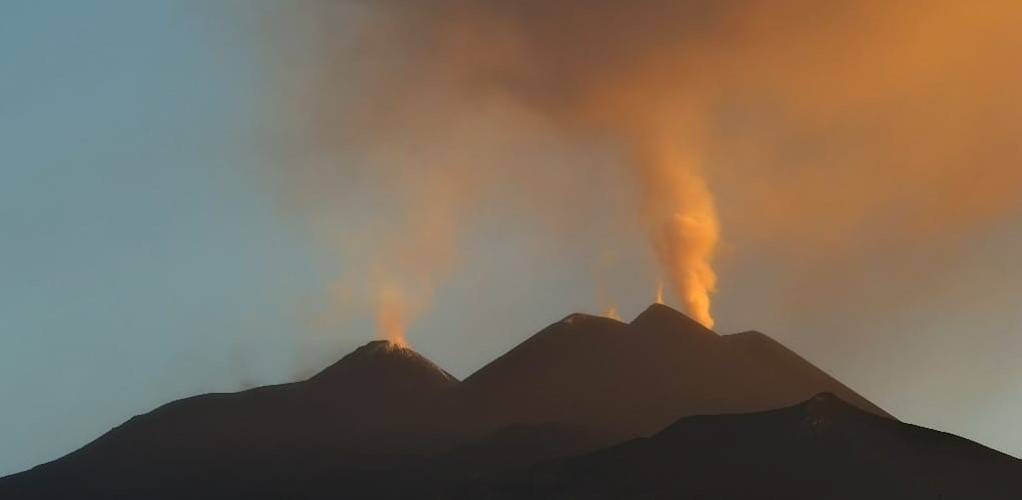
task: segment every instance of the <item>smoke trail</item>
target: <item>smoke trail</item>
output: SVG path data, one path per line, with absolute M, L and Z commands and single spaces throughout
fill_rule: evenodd
M 622 319 L 617 308 L 617 307 L 612 306 L 604 311 L 602 315 L 604 317 L 616 320 L 621 321 Z
M 652 148 L 646 158 L 637 164 L 643 187 L 644 214 L 649 227 L 651 242 L 661 266 L 686 309 L 695 319 L 709 328 L 715 324 L 710 311 L 710 296 L 716 289 L 716 275 L 712 267 L 712 262 L 719 240 L 719 223 L 712 196 L 693 159 L 668 143 L 658 148 Z M 657 302 L 663 302 L 662 287 L 658 292 Z
M 1022 67 L 1012 63 L 1022 44 L 1013 22 L 1022 12 L 1018 2 L 974 3 L 938 0 L 921 9 L 909 2 L 582 0 L 502 2 L 498 0 L 409 2 L 311 2 L 297 14 L 306 24 L 289 25 L 288 34 L 308 33 L 299 55 L 280 63 L 292 91 L 285 92 L 283 122 L 299 161 L 287 163 L 283 177 L 301 208 L 326 219 L 319 200 L 371 196 L 368 206 L 381 214 L 368 228 L 366 260 L 378 262 L 418 311 L 425 308 L 434 287 L 457 263 L 458 238 L 488 200 L 546 220 L 583 218 L 581 198 L 605 199 L 607 192 L 583 193 L 595 144 L 627 174 L 639 195 L 635 206 L 605 208 L 631 213 L 648 232 L 651 252 L 671 290 L 698 321 L 712 326 L 711 300 L 717 281 L 713 264 L 724 226 L 729 240 L 771 245 L 834 259 L 874 242 L 956 237 L 964 228 L 1016 212 L 1022 203 L 1022 156 L 1017 139 L 1022 130 Z M 536 161 L 558 150 L 559 166 Z
M 377 291 L 376 304 L 376 319 L 379 336 L 398 345 L 407 345 L 406 333 L 409 312 L 408 306 L 398 294 L 397 290 L 384 288 Z
M 438 205 L 449 207 L 442 212 L 446 231 L 418 231 L 419 223 L 393 224 L 392 219 L 368 238 L 379 240 L 374 258 L 389 269 L 387 288 L 401 287 L 422 308 L 437 276 L 449 269 L 458 229 L 475 202 L 441 187 L 446 182 L 461 186 L 460 192 L 508 196 L 498 185 L 524 188 L 521 198 L 540 202 L 542 218 L 563 220 L 579 209 L 562 195 L 545 197 L 536 186 L 552 185 L 551 191 L 565 193 L 551 182 L 550 170 L 511 163 L 504 167 L 492 161 L 494 157 L 519 158 L 524 150 L 535 149 L 538 135 L 561 137 L 566 143 L 606 142 L 622 149 L 620 166 L 637 185 L 641 205 L 629 209 L 647 229 L 652 252 L 676 295 L 694 317 L 711 327 L 710 298 L 717 282 L 711 264 L 719 237 L 719 224 L 707 184 L 696 163 L 695 138 L 677 124 L 689 121 L 673 103 L 663 111 L 679 115 L 670 121 L 648 112 L 648 103 L 639 103 L 638 110 L 624 102 L 636 88 L 632 81 L 610 82 L 604 75 L 564 74 L 549 80 L 548 73 L 566 54 L 550 53 L 547 44 L 555 26 L 541 22 L 539 32 L 520 22 L 541 4 L 521 4 L 522 12 L 510 12 L 498 2 L 439 2 L 428 5 L 384 2 L 370 6 L 324 4 L 320 13 L 339 8 L 348 16 L 358 17 L 358 37 L 340 42 L 330 34 L 317 41 L 325 47 L 325 62 L 343 61 L 348 77 L 342 84 L 354 97 L 334 107 L 316 101 L 311 132 L 316 150 L 339 148 L 336 157 L 356 155 L 363 164 L 294 166 L 306 185 L 298 189 L 300 197 L 323 188 L 323 180 L 339 173 L 376 178 L 377 188 L 412 206 L 394 210 L 393 219 L 407 220 Z M 304 98 L 333 90 L 334 68 L 317 67 L 307 76 L 315 88 L 298 93 Z M 382 320 L 397 310 L 394 299 L 378 297 L 378 324 L 394 326 L 403 322 Z M 425 245 L 446 249 L 408 258 L 393 249 L 418 249 Z M 573 177 L 589 177 L 588 167 L 565 163 L 556 168 L 574 171 Z M 592 75 L 611 84 L 605 88 L 587 83 Z M 426 187 L 414 186 L 419 176 L 431 179 Z M 429 276 L 407 284 L 409 274 Z M 561 51 L 574 51 L 578 48 L 564 44 Z

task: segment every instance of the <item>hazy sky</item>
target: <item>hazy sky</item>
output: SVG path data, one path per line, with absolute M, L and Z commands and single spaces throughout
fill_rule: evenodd
M 69 452 L 130 417 L 178 397 L 304 378 L 375 335 L 380 290 L 411 304 L 406 336 L 415 348 L 461 378 L 546 325 L 573 311 L 599 313 L 614 305 L 627 320 L 651 301 L 663 268 L 648 235 L 649 218 L 631 218 L 645 192 L 615 166 L 622 160 L 591 135 L 591 124 L 605 119 L 586 98 L 546 117 L 505 104 L 523 95 L 529 106 L 549 107 L 547 87 L 551 61 L 530 65 L 498 101 L 466 110 L 476 86 L 445 80 L 441 70 L 459 51 L 393 52 L 391 39 L 364 52 L 339 54 L 363 22 L 352 9 L 321 16 L 310 38 L 306 18 L 282 14 L 256 2 L 82 2 L 47 5 L 26 1 L 8 4 L 0 21 L 0 396 L 0 474 L 15 472 Z M 805 98 L 820 129 L 807 135 L 804 115 L 768 106 L 750 88 L 740 87 L 742 108 L 714 109 L 714 134 L 698 155 L 721 222 L 713 312 L 720 333 L 758 329 L 773 336 L 900 418 L 966 436 L 1017 456 L 1022 455 L 1022 334 L 1022 216 L 1008 201 L 989 208 L 968 191 L 926 190 L 949 180 L 989 189 L 987 178 L 1007 185 L 1020 178 L 989 173 L 1022 168 L 998 147 L 941 149 L 944 176 L 899 176 L 843 162 L 892 159 L 861 145 L 871 115 L 904 117 L 883 134 L 898 148 L 974 133 L 923 126 L 934 116 L 917 108 L 948 97 L 947 121 L 990 117 L 984 138 L 1014 130 L 1001 122 L 1020 118 L 1016 92 L 981 104 L 956 92 L 977 83 L 950 81 L 951 92 L 927 86 L 921 101 L 878 89 L 900 78 L 852 80 L 863 94 L 822 93 Z M 400 109 L 366 126 L 368 139 L 351 148 L 327 126 L 365 113 L 334 101 L 376 106 L 395 90 L 436 99 L 403 103 L 430 119 L 403 120 Z M 591 99 L 624 99 L 662 76 L 655 70 L 636 80 L 615 77 Z M 559 82 L 585 82 L 612 74 L 582 67 L 549 77 Z M 404 133 L 385 137 L 389 156 L 380 161 L 373 128 L 395 121 Z M 808 83 L 753 69 L 780 89 L 800 89 Z M 800 175 L 767 182 L 764 174 L 782 160 Z M 845 150 L 855 152 L 830 171 L 800 160 L 832 159 Z M 752 183 L 792 203 L 767 206 L 757 200 Z M 387 271 L 419 272 L 414 283 L 392 288 Z M 870 95 L 853 117 L 833 103 Z M 713 161 L 738 163 L 757 155 L 758 169 L 716 168 Z M 648 115 L 610 113 L 612 120 L 649 126 Z M 750 28 L 749 38 L 787 48 L 789 42 Z M 868 185 L 857 173 L 898 187 L 855 194 Z M 824 192 L 830 200 L 794 196 L 795 185 Z M 1013 77 L 991 74 L 980 90 L 998 89 Z M 433 146 L 408 148 L 400 141 L 421 140 L 425 123 Z M 361 80 L 394 85 L 373 93 L 359 93 Z M 861 41 L 868 50 L 890 40 L 884 32 Z M 736 88 L 730 68 L 707 73 Z M 521 39 L 549 43 L 542 26 Z M 903 164 L 928 166 L 928 155 L 914 155 Z M 808 208 L 803 226 L 782 223 Z M 1013 199 L 1010 191 L 989 193 L 989 199 Z M 783 57 L 776 60 L 787 69 L 805 69 Z M 497 74 L 521 68 L 483 65 Z M 701 63 L 712 52 L 686 51 Z M 728 153 L 738 143 L 749 147 L 739 155 Z M 472 20 L 496 15 L 483 7 Z M 914 202 L 900 211 L 891 199 Z M 465 68 L 480 66 L 470 53 Z M 671 100 L 678 112 L 694 109 Z M 945 82 L 939 63 L 932 76 Z M 942 16 L 931 23 L 945 33 Z

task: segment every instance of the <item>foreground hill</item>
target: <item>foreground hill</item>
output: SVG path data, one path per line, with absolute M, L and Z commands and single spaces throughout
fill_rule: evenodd
M 887 419 L 863 411 L 825 392 L 795 406 L 760 413 L 686 417 L 652 437 L 634 440 L 599 452 L 542 465 L 505 482 L 462 490 L 463 497 L 531 499 L 556 498 L 613 499 L 630 498 L 797 499 L 1022 499 L 1022 462 L 960 437 Z

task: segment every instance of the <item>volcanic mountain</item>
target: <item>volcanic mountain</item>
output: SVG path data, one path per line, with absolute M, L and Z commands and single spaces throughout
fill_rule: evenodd
M 448 434 L 453 424 L 446 421 L 448 409 L 442 404 L 459 381 L 412 350 L 383 340 L 366 344 L 304 382 L 262 387 L 237 393 L 204 395 L 176 401 L 131 419 L 68 456 L 0 481 L 0 498 L 23 498 L 12 491 L 29 498 L 119 498 L 122 492 L 129 498 L 182 498 L 196 496 L 191 486 L 200 483 L 204 492 L 237 491 L 237 485 L 264 477 L 311 478 L 343 466 L 380 467 L 392 465 L 396 457 L 426 452 L 448 442 L 437 442 L 438 437 Z
M 821 392 L 831 392 L 869 412 L 886 417 L 890 415 L 772 339 L 758 332 L 721 336 L 668 306 L 653 304 L 629 324 L 607 318 L 573 314 L 543 330 L 467 378 L 458 390 L 472 400 L 472 407 L 481 412 L 477 420 L 498 428 L 514 423 L 559 423 L 579 426 L 607 436 L 610 441 L 655 433 L 681 416 L 759 411 L 792 405 Z
M 1007 464 L 1017 470 L 1018 463 L 967 441 L 902 424 L 864 398 L 763 334 L 752 332 L 720 336 L 667 306 L 653 305 L 630 323 L 574 313 L 536 334 L 461 382 L 413 350 L 385 341 L 371 341 L 308 380 L 229 394 L 209 394 L 177 401 L 131 419 L 81 449 L 58 460 L 0 480 L 0 498 L 157 499 L 183 498 L 490 497 L 529 498 L 521 488 L 558 499 L 563 491 L 582 498 L 597 490 L 628 492 L 621 499 L 650 492 L 713 491 L 709 478 L 742 483 L 746 474 L 764 488 L 822 487 L 805 477 L 828 477 L 851 482 L 853 472 L 830 471 L 827 467 L 859 467 L 872 456 L 877 464 L 903 463 L 904 482 L 928 478 L 930 467 L 943 472 L 951 464 Z M 640 480 L 606 478 L 606 483 L 585 477 L 618 469 Z M 705 490 L 678 490 L 671 477 L 686 478 Z M 670 462 L 704 464 L 672 477 Z M 789 498 L 803 493 L 777 489 L 773 492 Z M 897 480 L 886 468 L 875 477 Z

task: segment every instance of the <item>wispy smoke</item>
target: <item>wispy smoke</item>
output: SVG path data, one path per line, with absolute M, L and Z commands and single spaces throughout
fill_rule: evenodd
M 412 2 L 380 1 L 361 3 L 309 2 L 297 13 L 282 14 L 279 27 L 303 49 L 282 59 L 280 70 L 288 86 L 282 98 L 288 145 L 298 153 L 286 163 L 283 178 L 297 207 L 318 218 L 351 202 L 370 209 L 361 235 L 343 234 L 345 243 L 363 242 L 359 257 L 379 290 L 382 327 L 393 332 L 404 322 L 382 319 L 399 304 L 405 322 L 427 306 L 432 290 L 457 263 L 458 237 L 487 206 L 504 204 L 541 219 L 564 220 L 581 216 L 577 197 L 600 198 L 605 193 L 587 193 L 586 180 L 605 164 L 622 170 L 636 201 L 633 206 L 606 209 L 631 213 L 648 234 L 651 253 L 677 297 L 697 320 L 712 326 L 710 302 L 717 280 L 713 265 L 724 226 L 729 242 L 763 242 L 827 254 L 875 239 L 952 236 L 963 227 L 1017 210 L 1022 200 L 1019 135 L 1022 124 L 1022 66 L 1014 63 L 1022 43 L 1014 22 L 1022 13 L 1018 2 L 672 1 L 563 0 L 559 1 L 440 0 Z

